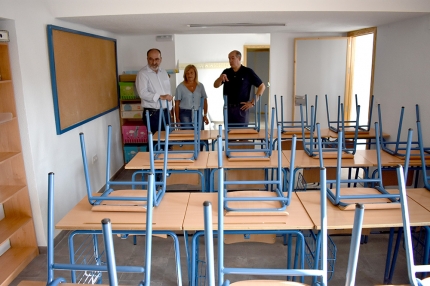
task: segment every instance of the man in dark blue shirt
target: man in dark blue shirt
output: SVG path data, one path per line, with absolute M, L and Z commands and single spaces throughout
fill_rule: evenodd
M 223 85 L 223 95 L 227 95 L 228 111 L 228 123 L 244 123 L 244 127 L 248 125 L 249 119 L 249 109 L 253 107 L 265 90 L 265 85 L 252 69 L 246 67 L 241 64 L 241 53 L 235 49 L 234 51 L 230 52 L 228 56 L 231 68 L 225 69 L 220 76 L 220 77 L 215 80 L 214 87 L 217 88 Z M 256 95 L 255 99 L 250 99 L 250 95 L 252 86 L 257 87 Z

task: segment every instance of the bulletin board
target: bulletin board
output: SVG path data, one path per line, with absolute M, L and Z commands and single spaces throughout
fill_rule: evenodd
M 96 35 L 51 25 L 47 27 L 51 80 L 57 133 L 59 135 L 99 117 L 118 108 L 119 104 L 118 87 L 116 40 Z

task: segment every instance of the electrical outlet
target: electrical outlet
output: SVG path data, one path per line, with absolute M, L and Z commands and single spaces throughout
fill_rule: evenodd
M 92 159 L 92 164 L 96 163 L 98 159 L 98 156 L 96 155 L 94 155 Z

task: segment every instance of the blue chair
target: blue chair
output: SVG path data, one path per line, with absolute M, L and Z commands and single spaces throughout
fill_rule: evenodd
M 99 196 L 93 195 L 91 184 L 91 180 L 89 172 L 89 167 L 85 143 L 84 134 L 80 133 L 81 150 L 88 198 L 90 204 L 97 208 L 107 208 L 111 211 L 120 210 L 123 204 L 128 205 L 128 211 L 146 211 L 146 205 L 147 197 L 146 193 L 135 189 L 136 186 L 149 188 L 148 181 L 144 179 L 140 180 L 126 181 L 115 181 L 111 180 L 110 168 L 111 156 L 111 140 L 112 126 L 108 125 L 107 151 L 106 174 L 106 184 L 105 191 Z M 154 190 L 154 205 L 158 207 L 166 191 L 166 176 L 167 163 L 164 159 L 164 167 L 162 171 L 157 171 L 157 173 L 161 173 L 161 179 L 155 183 L 156 187 Z M 135 172 L 134 176 L 138 174 L 146 175 L 150 173 L 155 173 L 154 160 L 153 161 L 154 155 L 151 155 L 150 170 L 146 171 L 141 171 Z M 154 154 L 152 141 L 152 133 L 148 132 L 149 149 L 149 153 Z M 131 189 L 121 190 L 115 190 L 111 188 L 115 185 L 127 185 L 131 186 Z M 168 150 L 163 150 L 164 158 L 167 158 Z M 130 202 L 133 202 L 134 207 L 130 206 Z
M 225 129 L 227 129 L 228 127 L 229 132 L 236 133 L 255 134 L 259 132 L 260 130 L 260 126 L 261 122 L 260 118 L 261 110 L 261 100 L 257 101 L 254 107 L 254 112 L 250 115 L 249 122 L 245 127 L 243 123 L 231 123 L 227 124 L 228 120 L 227 112 L 228 104 L 227 96 L 225 94 L 224 97 L 224 121 Z
M 239 160 L 248 159 L 259 160 L 257 159 L 265 160 L 269 160 L 272 153 L 272 143 L 274 135 L 273 133 L 274 127 L 274 108 L 272 108 L 272 114 L 271 127 L 269 131 L 268 127 L 268 115 L 267 104 L 265 107 L 265 135 L 264 139 L 254 140 L 239 140 L 229 139 L 230 133 L 236 131 L 241 130 L 257 130 L 248 128 L 244 129 L 235 128 L 229 126 L 228 122 L 227 105 L 225 105 L 224 108 L 225 132 L 224 131 L 225 145 L 225 149 L 226 155 L 229 160 Z M 222 128 L 220 125 L 219 130 L 219 135 L 222 136 Z
M 430 272 L 430 265 L 416 265 L 414 261 L 413 249 L 411 229 L 409 218 L 408 202 L 407 200 L 405 180 L 404 174 L 402 166 L 397 167 L 397 174 L 399 182 L 400 198 L 402 213 L 402 218 L 403 224 L 406 253 L 408 272 L 410 284 L 415 286 L 426 285 L 430 285 L 430 277 L 422 280 L 416 277 L 417 273 Z
M 317 144 L 315 134 L 317 130 L 316 127 L 316 109 L 311 105 L 311 124 L 309 125 L 310 131 L 308 136 L 305 136 L 306 129 L 302 127 L 302 135 L 303 149 L 309 156 L 314 157 L 319 156 L 320 152 L 319 148 L 321 148 L 322 154 L 327 158 L 336 158 L 337 154 L 338 146 L 341 146 L 341 154 L 343 158 L 352 158 L 356 151 L 357 140 L 358 136 L 358 125 L 353 126 L 354 128 L 354 138 L 349 138 L 346 142 L 345 134 L 345 130 L 353 125 L 347 126 L 345 125 L 344 116 L 344 108 L 342 103 L 339 104 L 340 107 L 339 112 L 341 116 L 340 132 L 338 132 L 338 137 L 336 141 L 325 140 L 321 141 L 321 144 Z M 357 124 L 359 115 L 360 105 L 357 108 L 357 121 L 353 121 Z M 301 119 L 304 123 L 303 115 L 303 111 L 301 106 Z
M 337 115 L 336 120 L 330 120 L 330 113 L 329 108 L 328 97 L 329 96 L 325 95 L 326 102 L 327 122 L 330 130 L 336 133 L 340 131 L 346 132 L 350 132 L 354 133 L 357 128 L 357 132 L 364 133 L 369 133 L 372 117 L 374 97 L 372 94 L 369 107 L 369 113 L 368 120 L 366 124 L 360 124 L 359 120 L 360 106 L 358 103 L 358 97 L 355 93 L 355 106 L 357 114 L 356 115 L 356 120 L 344 120 L 343 115 L 343 109 L 340 96 L 338 96 L 337 111 Z
M 269 180 L 266 172 L 266 180 L 243 181 L 229 180 L 223 180 L 223 184 L 220 184 L 218 192 L 223 192 L 225 197 L 225 210 L 233 212 L 251 212 L 255 211 L 272 212 L 276 212 L 285 211 L 287 206 L 290 204 L 293 188 L 293 182 L 296 142 L 296 136 L 293 136 L 288 181 L 287 190 L 283 187 L 287 185 L 286 178 L 286 172 L 282 167 L 282 163 L 281 140 L 279 140 L 281 136 L 281 128 L 277 128 L 278 144 L 278 149 L 277 158 L 278 162 L 276 170 L 271 171 L 276 174 Z M 261 184 L 274 187 L 274 192 L 262 191 L 258 192 L 258 196 L 255 191 L 250 191 L 250 193 L 242 191 L 232 192 L 227 192 L 229 185 L 240 185 L 238 184 L 253 185 L 261 185 Z M 269 202 L 275 206 L 272 207 L 259 207 L 253 208 L 229 207 L 229 201 L 233 204 L 236 202 Z M 222 139 L 218 135 L 218 166 L 222 167 L 223 165 Z M 214 173 L 213 171 L 210 178 L 213 179 Z M 255 157 L 247 157 L 252 159 Z M 287 191 L 287 195 L 283 193 Z
M 419 142 L 420 156 L 421 162 L 422 174 L 424 181 L 424 187 L 428 190 L 430 191 L 430 175 L 426 172 L 428 172 L 427 162 L 429 162 L 430 158 L 430 147 L 424 147 L 422 131 L 421 126 L 421 122 L 417 121 L 418 141 Z
M 70 270 L 72 273 L 72 282 L 76 284 L 75 271 L 85 271 L 86 275 L 91 275 L 92 280 L 100 283 L 102 277 L 101 272 L 109 272 L 110 283 L 114 283 L 116 282 L 113 276 L 114 272 L 142 273 L 142 275 L 146 272 L 146 278 L 150 277 L 150 266 L 147 270 L 143 267 L 131 266 L 116 266 L 112 263 L 107 265 L 103 261 L 103 252 L 98 252 L 94 248 L 94 252 L 99 254 L 94 259 L 94 264 L 84 264 L 64 263 L 56 263 L 54 259 L 54 233 L 55 229 L 54 222 L 54 173 L 48 173 L 48 189 L 47 240 L 47 285 L 59 285 L 57 284 L 66 282 L 65 278 L 54 278 L 54 270 Z M 148 235 L 152 233 L 152 208 L 149 208 L 147 215 L 147 226 L 149 226 L 147 230 Z M 147 243 L 146 248 L 149 252 L 146 257 L 147 261 L 150 261 L 151 255 L 151 238 Z M 109 255 L 108 260 L 113 258 L 113 249 L 111 249 L 108 241 L 108 247 L 105 246 L 106 251 L 106 255 Z M 153 198 L 151 190 L 148 194 L 148 201 L 150 204 Z M 153 175 L 150 175 L 150 189 L 153 189 Z M 94 236 L 97 234 L 101 234 L 101 231 L 95 231 L 89 232 Z M 141 285 L 149 285 L 149 279 L 147 283 Z
M 395 141 L 390 141 L 384 138 L 383 137 L 382 113 L 380 104 L 378 104 L 378 113 L 379 127 L 379 131 L 381 146 L 382 150 L 390 154 L 398 157 L 404 159 L 406 155 L 406 149 L 407 141 L 402 140 L 402 130 L 403 120 L 405 108 L 401 107 L 400 113 L 397 133 Z M 419 141 L 411 141 L 411 153 L 410 153 L 412 160 L 415 156 L 415 158 L 419 160 Z M 417 123 L 420 122 L 419 107 L 420 106 L 416 105 L 416 119 Z
M 366 207 L 369 208 L 386 208 L 390 207 L 395 208 L 399 208 L 400 206 L 398 202 L 399 195 L 395 194 L 390 194 L 383 186 L 381 173 L 382 169 L 381 164 L 381 159 L 379 139 L 379 133 L 378 123 L 375 123 L 376 139 L 376 149 L 378 166 L 374 177 L 369 178 L 367 169 L 364 169 L 364 177 L 359 179 L 358 178 L 350 179 L 352 178 L 341 179 L 342 161 L 342 140 L 338 141 L 336 157 L 337 163 L 335 180 L 327 180 L 327 184 L 335 184 L 335 190 L 333 191 L 328 187 L 326 186 L 329 199 L 334 205 L 338 205 L 342 209 L 349 210 L 358 202 L 362 203 L 367 200 Z M 355 190 L 356 194 L 343 195 L 340 193 L 350 190 L 349 188 L 342 188 L 340 184 L 358 184 L 360 183 L 364 185 L 365 190 L 362 190 L 362 194 Z M 324 164 L 322 142 L 319 125 L 317 124 L 319 159 L 321 168 Z M 368 199 L 381 199 L 377 201 L 370 203 Z M 412 129 L 409 132 L 409 139 L 412 135 Z M 340 138 L 343 134 L 342 131 L 338 133 Z M 349 199 L 350 203 L 344 202 Z
M 299 104 L 300 107 L 304 105 L 305 115 L 303 116 L 303 120 L 284 120 L 284 107 L 283 96 L 280 96 L 280 112 L 278 109 L 279 107 L 276 94 L 274 96 L 275 103 L 276 121 L 277 125 L 281 124 L 281 130 L 283 134 L 300 134 L 302 130 L 302 125 L 308 133 L 310 129 L 309 113 L 308 106 L 308 98 L 306 94 L 304 97 L 304 104 Z M 316 94 L 315 99 L 315 113 L 317 109 L 318 96 Z M 280 120 L 278 113 L 280 113 Z

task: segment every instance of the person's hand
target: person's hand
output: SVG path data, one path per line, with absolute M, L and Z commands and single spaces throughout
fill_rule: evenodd
M 244 111 L 249 109 L 253 107 L 255 105 L 250 101 L 246 102 L 242 102 L 239 104 L 242 104 L 241 109 L 241 110 L 245 110 Z
M 203 119 L 206 125 L 210 124 L 209 123 L 209 121 L 206 115 L 205 116 L 204 114 Z
M 173 100 L 173 96 L 169 94 L 165 94 L 167 95 L 160 95 L 160 99 L 169 101 L 169 102 Z
M 228 82 L 229 81 L 226 74 L 222 74 L 220 77 L 221 81 L 224 82 Z

